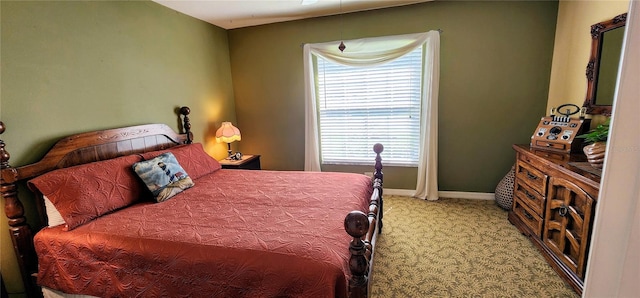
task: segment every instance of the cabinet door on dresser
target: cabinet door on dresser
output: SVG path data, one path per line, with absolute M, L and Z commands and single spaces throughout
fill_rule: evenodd
M 591 226 L 592 214 L 595 205 L 594 198 L 588 193 L 597 193 L 597 190 L 588 189 L 584 189 L 570 181 L 559 177 L 551 177 L 548 183 L 548 189 L 546 213 L 544 227 L 543 241 L 547 246 L 556 256 L 560 260 L 572 271 L 583 280 L 586 264 L 587 251 Z

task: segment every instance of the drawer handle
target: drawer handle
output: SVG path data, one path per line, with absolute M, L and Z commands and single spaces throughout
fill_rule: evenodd
M 533 220 L 534 219 L 532 215 L 530 214 L 525 210 L 523 210 L 523 213 L 526 218 L 530 220 Z
M 538 178 L 538 177 L 534 175 L 527 171 L 527 174 L 526 174 L 529 179 L 533 180 L 537 180 Z
M 568 207 L 563 205 L 564 206 L 562 206 L 558 209 L 558 213 L 561 217 L 565 217 L 568 213 Z
M 535 196 L 531 195 L 528 191 L 525 190 L 525 196 L 530 199 L 533 200 L 535 199 Z

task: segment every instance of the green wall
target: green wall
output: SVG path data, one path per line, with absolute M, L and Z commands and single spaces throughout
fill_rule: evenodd
M 208 141 L 212 130 L 223 120 L 235 121 L 235 117 L 227 35 L 226 30 L 181 14 L 150 1 L 116 1 L 16 2 L 2 0 L 0 4 L 1 20 L 1 89 L 0 118 L 8 128 L 2 137 L 11 156 L 10 164 L 16 166 L 36 161 L 58 138 L 72 133 L 147 123 L 166 123 L 178 130 L 178 118 L 174 108 L 184 105 L 191 106 L 191 117 L 196 141 Z M 0 217 L 1 271 L 9 293 L 19 293 L 23 290 L 8 232 L 4 210 Z M 36 218 L 34 206 L 23 190 L 21 196 L 27 210 L 27 217 L 31 222 Z
M 263 167 L 267 169 L 300 170 L 304 165 L 304 94 L 302 44 L 347 39 L 421 32 L 442 28 L 441 45 L 441 68 L 439 106 L 439 188 L 446 191 L 491 192 L 513 164 L 515 155 L 511 148 L 512 143 L 527 143 L 540 118 L 545 114 L 558 5 L 557 1 L 437 1 L 408 6 L 229 30 L 229 41 L 237 118 L 243 137 L 239 148 L 246 153 L 261 154 Z M 384 167 L 385 187 L 400 189 L 415 189 L 416 168 L 400 168 Z M 325 166 L 322 170 L 332 170 L 362 172 L 371 171 L 373 167 L 337 167 Z
M 242 130 L 243 140 L 234 145 L 247 154 L 261 154 L 264 169 L 301 170 L 304 163 L 304 88 L 302 72 L 302 44 L 347 39 L 419 32 L 442 28 L 439 118 L 439 190 L 491 192 L 513 163 L 514 154 L 510 146 L 514 143 L 527 143 L 539 119 L 545 112 L 558 3 L 554 1 L 471 1 L 439 1 L 394 8 L 238 29 L 226 31 L 148 1 L 36 2 L 2 0 L 0 4 L 1 27 L 0 118 L 8 128 L 2 136 L 11 155 L 10 163 L 17 166 L 35 161 L 61 136 L 83 131 L 147 123 L 167 123 L 177 130 L 177 118 L 172 109 L 184 105 L 190 106 L 196 141 L 204 142 L 208 152 L 217 157 L 225 152 L 225 146 L 212 142 L 211 136 L 221 121 L 232 121 Z M 1 272 L 10 293 L 21 292 L 22 288 L 7 230 L 0 227 Z M 413 190 L 416 177 L 415 168 L 385 167 L 385 187 Z M 363 172 L 372 171 L 371 167 L 324 167 L 328 170 Z M 28 198 L 24 199 L 28 219 L 35 219 L 35 211 Z M 3 211 L 0 224 L 7 227 Z

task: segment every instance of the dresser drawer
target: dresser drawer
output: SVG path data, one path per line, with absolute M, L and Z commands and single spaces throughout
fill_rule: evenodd
M 559 143 L 555 143 L 537 140 L 536 139 L 535 144 L 536 146 L 550 149 L 561 150 L 565 150 L 568 152 L 566 144 Z
M 560 161 L 562 161 L 569 160 L 570 156 L 569 154 L 565 153 L 554 152 L 545 150 L 537 150 L 533 149 L 531 150 L 535 155 L 540 156 L 549 159 L 554 159 Z
M 519 179 L 515 181 L 514 192 L 514 196 L 519 197 L 520 201 L 524 203 L 534 211 L 537 215 L 542 217 L 545 209 L 546 203 L 545 197 L 537 191 L 534 190 L 529 186 Z
M 543 219 L 539 216 L 518 198 L 516 197 L 514 200 L 513 211 L 518 218 L 539 238 L 541 237 L 543 224 Z
M 535 191 L 539 193 L 544 196 L 546 195 L 546 189 L 548 176 L 544 174 L 529 163 L 521 159 L 517 162 L 515 174 L 516 174 L 516 181 L 521 181 L 529 186 Z

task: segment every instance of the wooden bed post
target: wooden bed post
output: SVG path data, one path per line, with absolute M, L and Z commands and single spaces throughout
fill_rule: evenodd
M 383 223 L 383 180 L 383 174 L 382 169 L 383 167 L 381 161 L 381 154 L 384 149 L 384 145 L 378 143 L 374 145 L 373 149 L 376 154 L 375 164 L 374 181 L 374 189 L 379 189 L 379 199 L 378 206 L 380 210 L 379 212 L 378 225 L 378 233 L 382 233 Z M 377 182 L 380 185 L 376 185 Z
M 375 171 L 372 183 L 373 192 L 370 200 L 368 214 L 360 211 L 352 211 L 345 217 L 344 226 L 347 233 L 353 238 L 350 243 L 350 249 L 351 256 L 349 260 L 349 268 L 351 272 L 351 276 L 348 289 L 350 298 L 364 298 L 368 297 L 370 286 L 370 271 L 372 267 L 375 240 L 378 234 L 381 233 L 383 212 L 382 207 L 383 202 L 382 193 L 383 176 L 381 159 L 380 155 L 384 148 L 380 143 L 374 145 L 373 149 L 376 154 Z
M 193 141 L 193 135 L 191 131 L 191 127 L 190 120 L 188 116 L 190 113 L 190 108 L 186 106 L 182 106 L 179 111 L 182 116 L 183 114 L 183 125 L 187 138 L 185 142 L 187 144 L 191 144 Z
M 362 239 L 367 233 L 369 229 L 369 220 L 367 215 L 360 211 L 352 211 L 345 217 L 345 229 L 349 235 L 353 237 L 349 248 L 351 255 L 349 262 L 349 267 L 352 275 L 349 281 L 349 298 L 360 297 L 368 297 L 368 278 L 367 274 L 369 270 L 369 261 L 366 255 L 367 251 L 365 243 Z
M 17 184 L 17 171 L 9 165 L 10 154 L 6 151 L 4 141 L 0 140 L 0 169 L 1 173 L 0 192 L 5 201 L 4 206 L 5 213 L 8 220 L 9 229 L 14 249 L 18 262 L 26 293 L 28 297 L 36 297 L 41 296 L 32 273 L 37 272 L 37 261 L 35 251 L 33 245 L 33 235 L 24 215 L 24 207 L 18 197 Z M 4 133 L 5 127 L 4 123 L 0 120 L 0 134 Z

